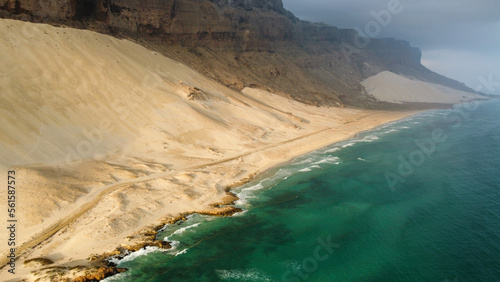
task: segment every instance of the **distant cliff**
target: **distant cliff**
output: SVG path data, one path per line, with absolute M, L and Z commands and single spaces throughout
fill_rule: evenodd
M 0 0 L 0 16 L 28 21 L 67 25 L 73 27 L 90 29 L 132 39 L 143 45 L 189 65 L 232 88 L 259 87 L 309 104 L 339 106 L 346 105 L 362 107 L 386 107 L 367 94 L 360 82 L 369 77 L 386 70 L 426 81 L 440 84 L 465 91 L 473 91 L 462 84 L 432 72 L 420 64 L 421 51 L 404 41 L 392 39 L 368 39 L 366 45 L 355 44 L 360 37 L 355 30 L 339 29 L 330 25 L 312 23 L 300 20 L 284 8 L 281 0 L 147 0 L 143 1 L 119 0 Z

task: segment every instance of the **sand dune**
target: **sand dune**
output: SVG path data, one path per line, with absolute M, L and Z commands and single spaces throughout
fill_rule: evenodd
M 16 277 L 49 279 L 40 268 L 22 264 L 26 258 L 46 257 L 60 266 L 86 265 L 88 256 L 114 250 L 119 244 L 131 244 L 130 235 L 147 226 L 158 223 L 161 218 L 189 211 L 211 210 L 210 204 L 221 200 L 227 187 L 294 157 L 350 137 L 356 133 L 413 114 L 408 112 L 388 112 L 307 106 L 261 90 L 247 88 L 240 93 L 229 89 L 183 65 L 131 42 L 88 31 L 0 19 L 0 140 L 1 164 L 0 183 L 6 183 L 6 170 L 15 169 L 17 173 L 17 213 L 18 223 L 17 244 L 20 257 Z M 2 208 L 0 221 L 7 222 L 6 208 Z M 7 232 L 0 232 L 0 242 L 6 242 Z M 0 198 L 6 199 L 6 189 L 0 189 Z M 10 277 L 5 269 L 0 272 L 1 277 Z M 7 244 L 2 244 L 1 253 L 7 252 Z
M 469 101 L 472 99 L 483 99 L 485 97 L 435 84 L 425 82 L 408 78 L 388 71 L 384 71 L 363 81 L 362 85 L 366 88 L 367 92 L 382 101 L 398 103 L 408 102 L 427 103 L 433 103 L 454 104 Z

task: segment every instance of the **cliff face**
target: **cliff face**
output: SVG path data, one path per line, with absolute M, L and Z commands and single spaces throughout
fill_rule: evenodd
M 300 101 L 313 104 L 348 105 L 364 107 L 380 107 L 373 98 L 367 94 L 360 82 L 366 78 L 386 70 L 469 91 L 465 86 L 431 72 L 420 64 L 421 52 L 406 42 L 393 39 L 370 39 L 366 46 L 356 47 L 357 33 L 353 30 L 342 30 L 331 26 L 301 21 L 284 8 L 281 0 L 150 0 L 145 1 L 113 0 L 0 0 L 0 16 L 28 21 L 52 23 L 90 29 L 123 37 L 131 38 L 148 47 L 189 65 L 231 87 L 238 89 L 249 86 L 261 88 L 285 95 Z

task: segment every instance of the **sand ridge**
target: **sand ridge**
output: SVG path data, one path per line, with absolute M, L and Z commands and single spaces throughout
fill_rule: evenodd
M 393 73 L 389 71 L 385 71 L 364 80 L 362 84 L 366 89 L 368 93 L 372 95 L 381 101 L 396 103 L 412 102 L 417 103 L 430 103 L 453 104 L 461 103 L 476 99 L 488 99 L 487 97 L 454 89 L 444 86 L 412 79 L 404 76 Z

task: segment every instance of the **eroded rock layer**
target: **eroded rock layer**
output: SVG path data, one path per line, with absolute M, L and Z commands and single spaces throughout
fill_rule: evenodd
M 148 0 L 144 1 L 116 0 L 0 0 L 0 16 L 28 21 L 49 23 L 89 29 L 133 39 L 146 46 L 184 63 L 232 88 L 240 90 L 246 87 L 257 87 L 310 104 L 338 106 L 347 105 L 362 107 L 389 107 L 368 94 L 360 82 L 383 71 L 388 71 L 470 92 L 465 85 L 432 72 L 420 64 L 421 52 L 405 41 L 390 39 L 368 39 L 367 44 L 358 44 L 360 35 L 354 30 L 341 29 L 323 24 L 316 24 L 300 20 L 284 8 L 281 0 Z

